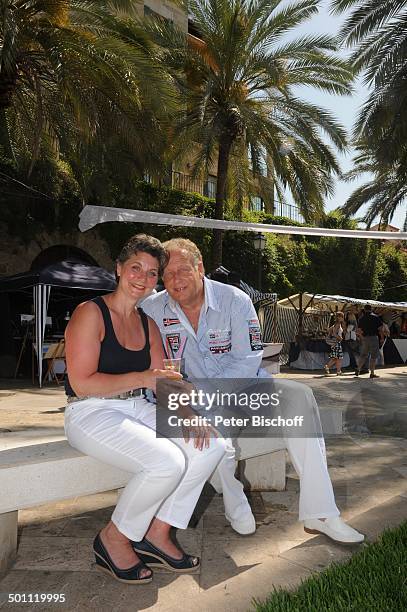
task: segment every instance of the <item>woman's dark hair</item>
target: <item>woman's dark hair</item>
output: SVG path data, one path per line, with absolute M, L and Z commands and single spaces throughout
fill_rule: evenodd
M 131 237 L 123 247 L 119 255 L 116 260 L 116 264 L 122 264 L 135 254 L 139 252 L 147 253 L 158 260 L 159 266 L 159 273 L 161 274 L 168 261 L 168 255 L 161 242 L 156 238 L 152 236 L 144 234 L 138 234 Z

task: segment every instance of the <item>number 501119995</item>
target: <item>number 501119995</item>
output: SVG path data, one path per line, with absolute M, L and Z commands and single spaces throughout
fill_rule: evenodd
M 63 603 L 67 600 L 65 594 L 61 593 L 8 593 L 8 597 L 7 599 L 8 603 L 44 603 L 46 602 Z

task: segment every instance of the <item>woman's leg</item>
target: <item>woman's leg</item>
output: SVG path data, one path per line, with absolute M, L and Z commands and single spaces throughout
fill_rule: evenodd
M 168 439 L 156 437 L 154 429 L 142 423 L 142 419 L 137 419 L 139 410 L 137 405 L 141 401 L 127 400 L 99 400 L 91 399 L 68 406 L 65 425 L 67 437 L 72 446 L 104 462 L 134 474 L 123 491 L 112 516 L 112 525 L 109 524 L 102 534 L 102 538 L 109 547 L 108 540 L 113 547 L 110 551 L 113 556 L 114 541 L 125 557 L 124 537 L 133 540 L 141 540 L 162 501 L 175 489 L 185 470 L 185 457 L 181 450 Z
M 180 558 L 181 555 L 169 538 L 169 525 L 183 530 L 187 527 L 204 485 L 226 452 L 226 444 L 223 438 L 211 437 L 209 448 L 198 449 L 194 447 L 194 442 L 193 438 L 187 444 L 184 440 L 180 429 L 176 438 L 172 437 L 171 442 L 178 447 L 186 457 L 186 470 L 175 490 L 166 498 L 160 507 L 146 535 L 147 539 L 156 546 L 174 558 Z M 151 404 L 144 407 L 142 418 L 145 424 L 155 429 L 156 425 L 156 408 Z M 163 426 L 158 425 L 158 429 L 165 435 L 171 434 L 175 435 L 174 428 L 168 426 L 166 413 L 159 414 L 159 420 L 163 422 Z M 168 416 L 172 414 L 168 411 Z

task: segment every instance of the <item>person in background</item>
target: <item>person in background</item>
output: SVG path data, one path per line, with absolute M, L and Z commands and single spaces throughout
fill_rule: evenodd
M 347 311 L 345 315 L 345 335 L 344 340 L 342 343 L 342 349 L 345 345 L 348 351 L 350 362 L 351 367 L 355 368 L 357 367 L 356 354 L 358 350 L 357 325 L 357 313 L 352 309 Z
M 371 380 L 372 379 L 380 377 L 375 372 L 375 367 L 377 359 L 379 355 L 379 337 L 383 324 L 381 319 L 376 314 L 372 313 L 371 305 L 367 304 L 364 308 L 364 315 L 358 320 L 358 332 L 361 338 L 361 349 L 355 374 L 358 377 L 369 355 L 370 355 L 369 366 Z
M 328 330 L 328 337 L 333 339 L 329 356 L 329 361 L 325 364 L 324 369 L 326 375 L 330 375 L 330 367 L 335 364 L 337 377 L 343 374 L 341 368 L 343 357 L 342 340 L 344 336 L 345 321 L 343 312 L 337 312 L 335 315 L 335 322 Z

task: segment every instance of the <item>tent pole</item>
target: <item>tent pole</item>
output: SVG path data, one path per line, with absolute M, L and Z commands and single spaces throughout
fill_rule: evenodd
M 299 309 L 298 328 L 298 335 L 302 337 L 303 331 L 303 313 L 304 315 L 303 306 L 303 295 L 301 292 L 299 295 Z
M 277 342 L 277 300 L 273 305 L 273 317 L 272 336 L 272 342 Z
M 33 286 L 34 302 L 35 326 L 35 346 L 37 357 L 38 380 L 40 388 L 42 387 L 42 354 L 48 306 L 51 285 L 43 285 L 39 284 Z

